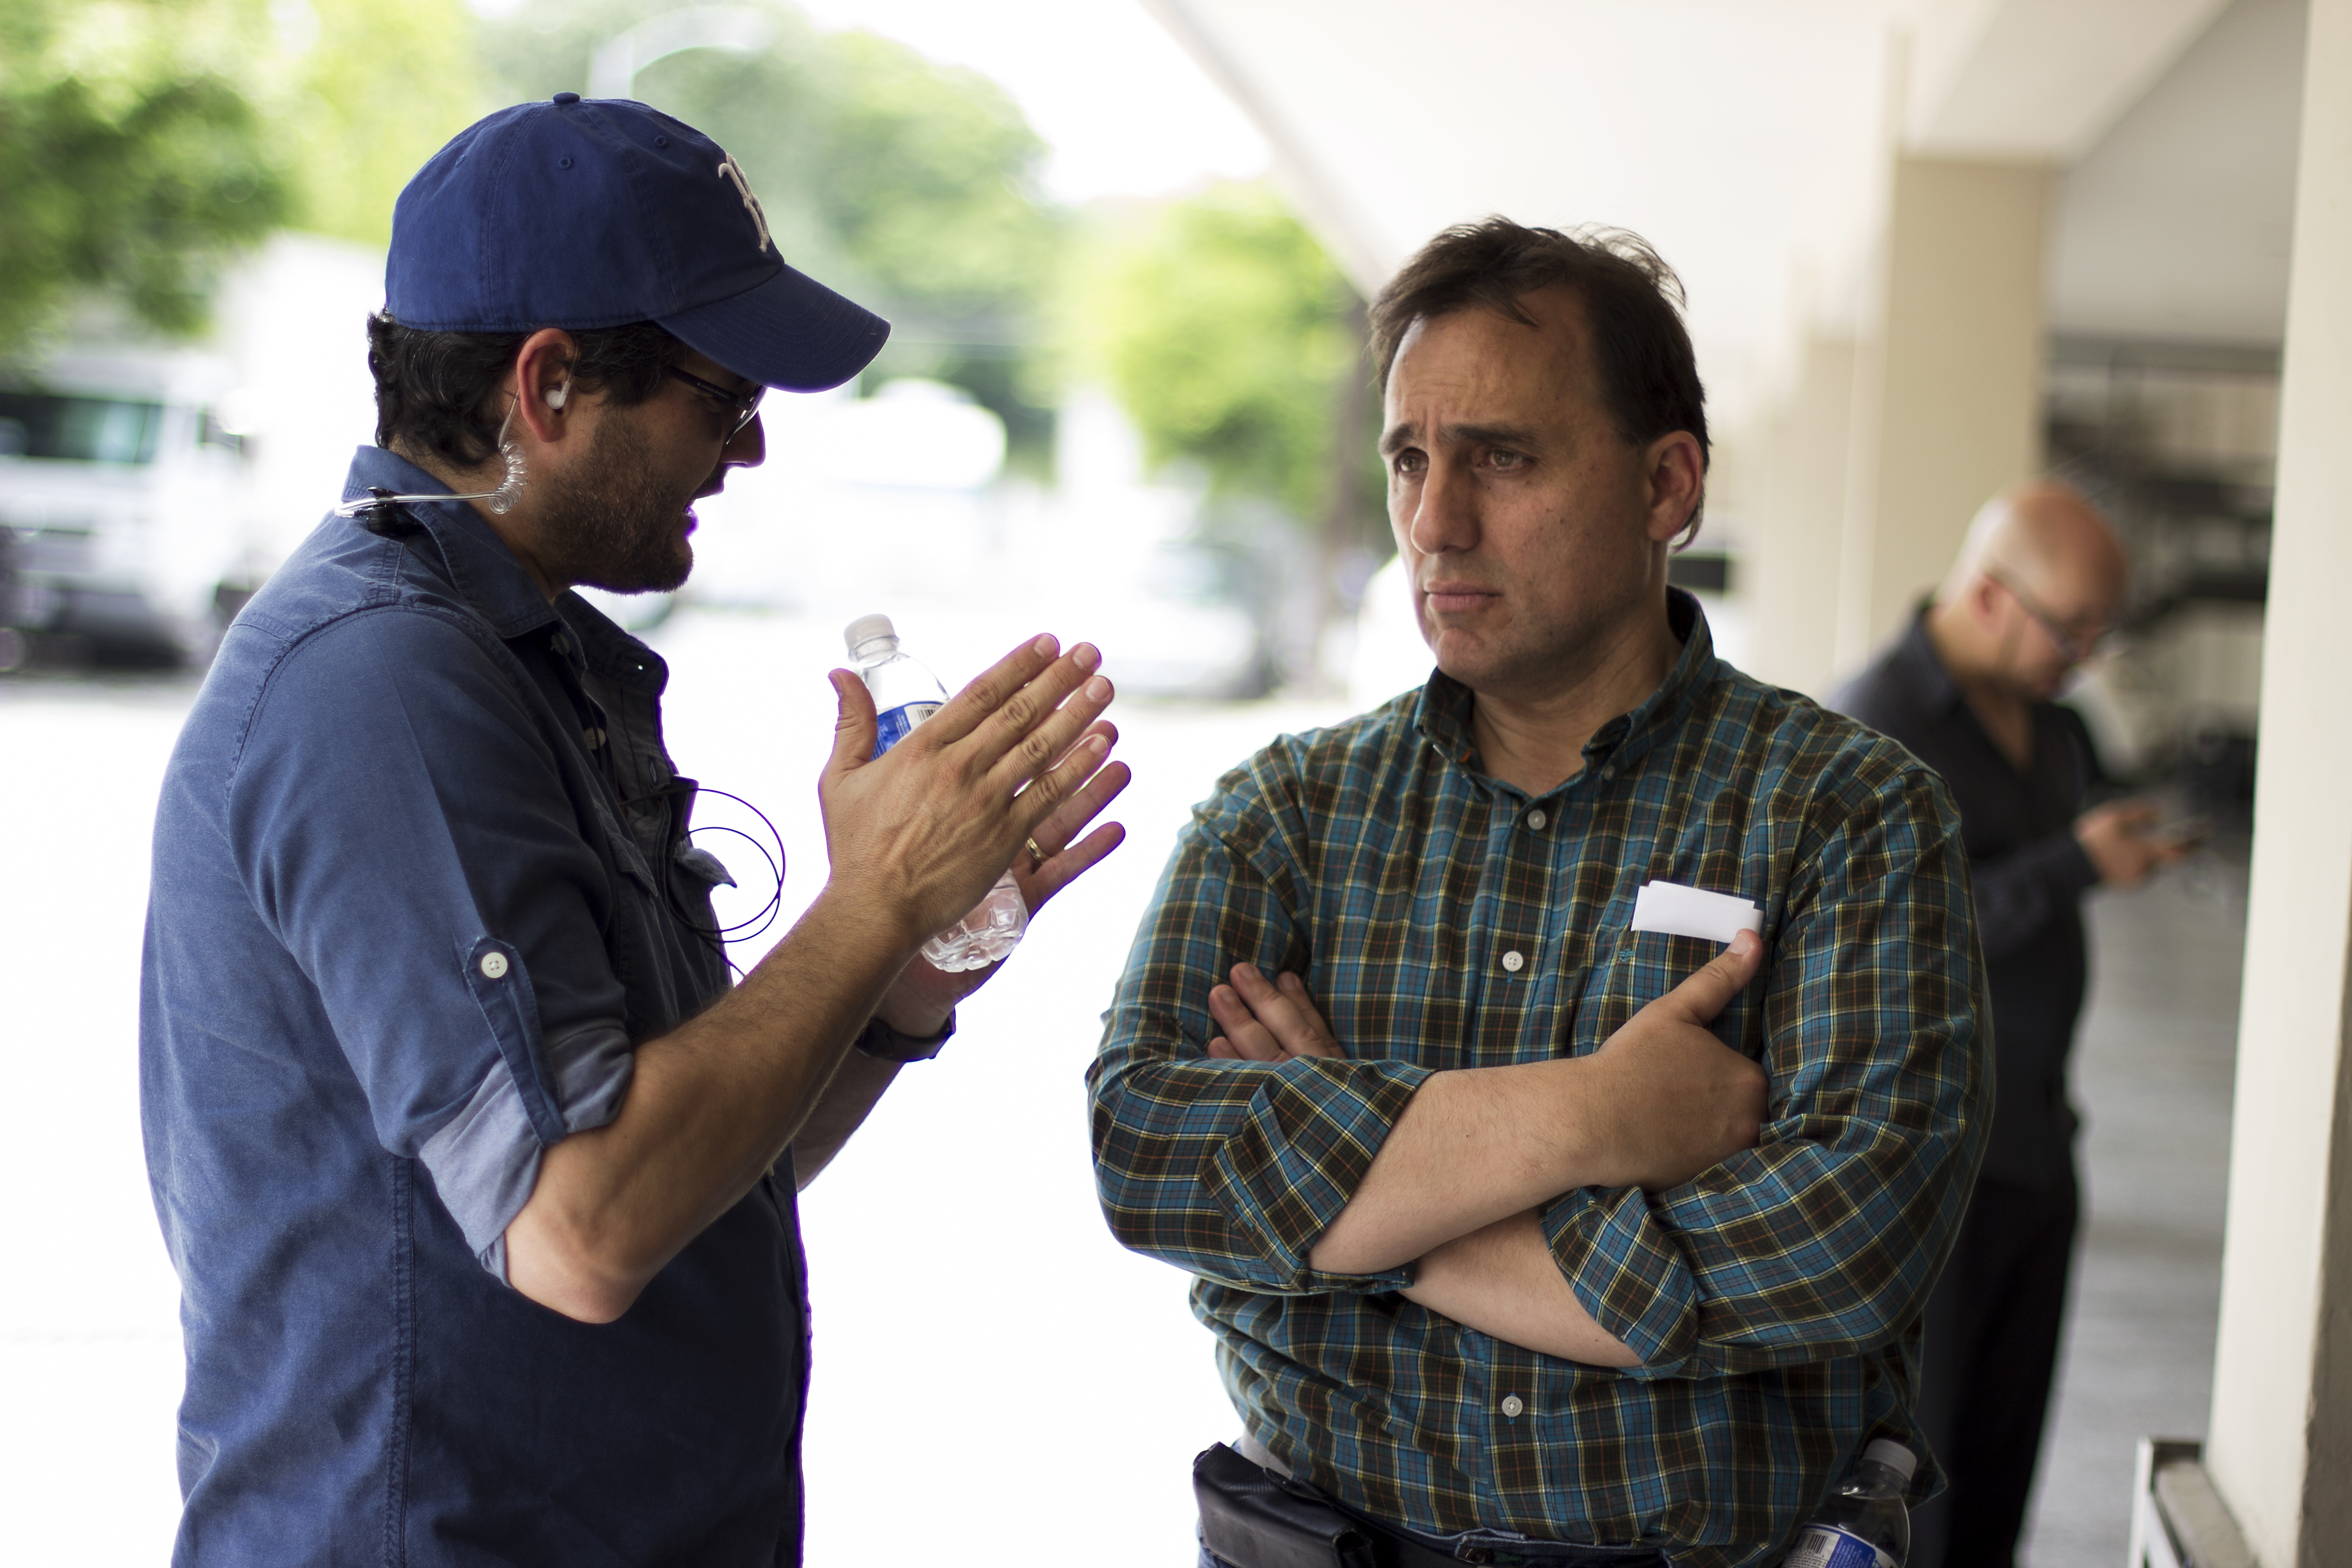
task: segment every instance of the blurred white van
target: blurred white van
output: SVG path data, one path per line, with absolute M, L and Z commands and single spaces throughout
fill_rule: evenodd
M 224 424 L 221 408 L 230 374 L 225 363 L 200 354 L 146 350 L 70 353 L 48 360 L 37 374 L 0 383 L 0 626 L 18 632 L 73 636 L 104 651 L 161 657 L 203 657 L 249 585 L 245 551 L 248 487 L 241 439 Z

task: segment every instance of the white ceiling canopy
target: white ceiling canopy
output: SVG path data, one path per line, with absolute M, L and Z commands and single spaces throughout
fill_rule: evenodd
M 1855 327 L 1895 144 L 1927 154 L 2094 163 L 2113 130 L 2140 132 L 2131 111 L 2184 72 L 2194 76 L 2217 13 L 2301 5 L 2294 0 L 1460 0 L 1442 9 L 1399 0 L 1149 0 L 1152 10 L 1269 137 L 1278 175 L 1339 262 L 1368 294 L 1442 226 L 1497 212 L 1528 224 L 1620 226 L 1649 239 L 1686 282 L 1691 328 L 1718 418 L 1736 424 L 1770 391 L 1805 330 Z M 2060 279 L 2118 222 L 2183 221 L 2199 191 L 2158 168 L 2085 219 L 2062 196 Z M 2262 30 L 2273 78 L 2281 37 L 2300 59 L 2300 26 Z M 2219 94 L 2252 91 L 2262 71 L 2240 69 Z M 2098 268 L 2133 266 L 2129 247 L 2108 245 Z M 2278 161 L 2267 140 L 2238 138 L 2242 154 Z M 2104 291 L 2127 299 L 2135 286 L 2118 277 Z

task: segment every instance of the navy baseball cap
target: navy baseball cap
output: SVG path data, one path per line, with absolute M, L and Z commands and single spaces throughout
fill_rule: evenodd
M 570 92 L 492 113 L 457 135 L 422 168 L 398 196 L 386 272 L 386 311 L 402 325 L 434 331 L 489 332 L 593 329 L 651 320 L 733 373 L 773 388 L 807 392 L 835 387 L 856 375 L 882 348 L 889 323 L 783 263 L 742 171 L 702 133 L 641 103 L 621 100 L 585 100 Z

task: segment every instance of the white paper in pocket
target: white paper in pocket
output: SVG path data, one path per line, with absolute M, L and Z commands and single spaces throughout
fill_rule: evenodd
M 1728 943 L 1741 930 L 1761 933 L 1761 913 L 1753 901 L 1677 884 L 1653 880 L 1639 889 L 1630 929 L 1635 932 L 1657 932 Z

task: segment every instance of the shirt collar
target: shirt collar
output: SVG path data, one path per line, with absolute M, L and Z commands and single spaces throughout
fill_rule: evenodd
M 1605 762 L 1624 767 L 1679 725 L 1699 687 L 1715 678 L 1717 664 L 1706 619 L 1696 599 L 1685 590 L 1669 587 L 1667 604 L 1669 625 L 1684 647 L 1665 679 L 1640 704 L 1600 727 L 1582 748 L 1586 777 Z M 1471 721 L 1475 693 L 1438 669 L 1424 687 L 1416 713 L 1416 726 L 1440 753 L 1454 763 L 1467 766 L 1476 749 Z
M 455 500 L 407 503 L 402 510 L 434 541 L 452 587 L 479 613 L 501 638 L 510 638 L 558 620 L 557 613 L 509 546 L 468 503 Z M 365 499 L 373 487 L 397 494 L 447 493 L 448 485 L 395 453 L 375 447 L 361 447 L 355 451 L 342 495 L 346 501 Z
M 1961 693 L 1929 637 L 1927 619 L 1932 600 L 1917 605 L 1909 626 L 1895 648 L 1889 666 L 1908 689 L 1916 706 L 1923 712 L 1941 715 L 1961 700 Z

